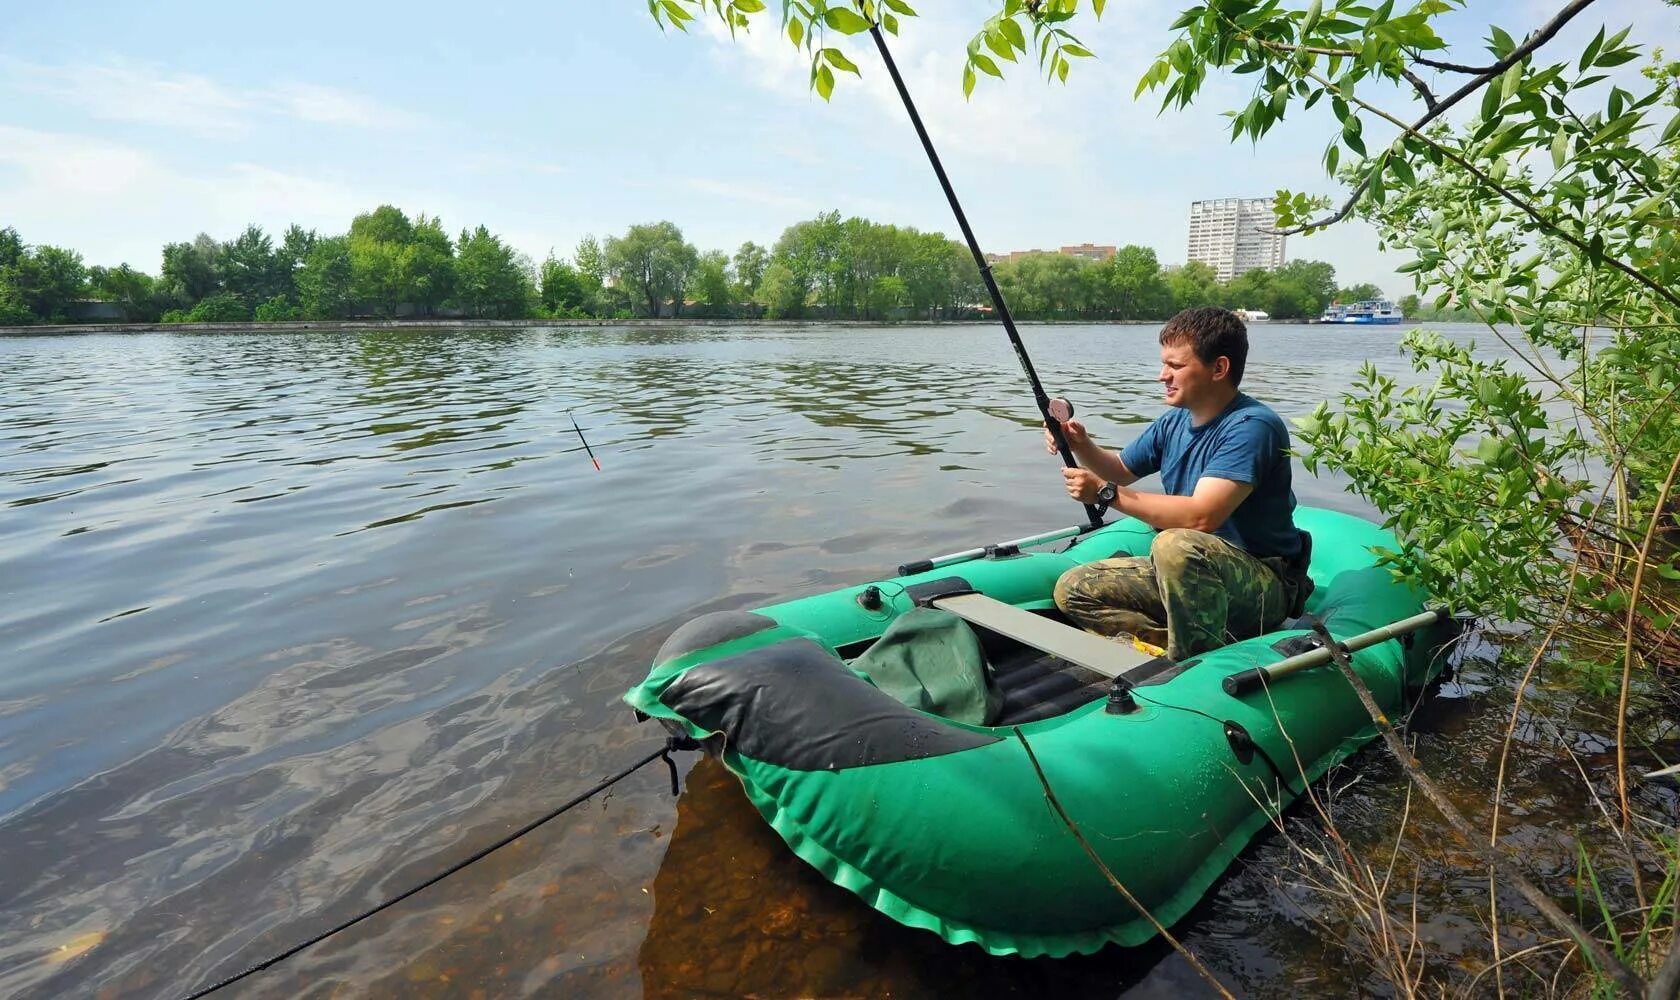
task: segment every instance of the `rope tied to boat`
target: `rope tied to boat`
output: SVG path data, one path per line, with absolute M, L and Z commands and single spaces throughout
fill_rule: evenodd
M 669 769 L 672 795 L 680 793 L 678 769 L 670 754 L 675 751 L 700 749 L 700 743 L 686 735 L 668 736 L 663 745 L 622 770 L 493 843 L 413 886 L 342 922 L 240 972 L 187 995 L 183 1000 L 198 1000 L 270 967 L 385 910 L 481 860 L 627 778 L 654 760 L 663 760 Z

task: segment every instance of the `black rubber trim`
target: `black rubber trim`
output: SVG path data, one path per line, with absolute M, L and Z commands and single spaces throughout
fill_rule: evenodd
M 1306 634 L 1286 637 L 1271 644 L 1270 648 L 1285 658 L 1308 652 L 1322 647 L 1317 637 L 1311 634 Z
M 978 592 L 964 577 L 950 576 L 908 586 L 904 592 L 916 606 L 930 607 L 933 601 L 941 598 Z
M 796 771 L 838 770 L 940 756 L 997 742 L 1001 737 L 961 729 L 902 704 L 850 671 L 842 662 L 814 641 L 798 637 L 694 666 L 681 675 L 661 694 L 661 702 L 700 728 L 724 734 L 725 746 L 755 760 Z
M 703 615 L 686 623 L 673 632 L 663 643 L 654 660 L 655 664 L 661 664 L 689 653 L 775 627 L 778 623 L 770 617 L 750 611 L 721 611 Z
M 1165 656 L 1158 656 L 1140 667 L 1126 672 L 1125 676 L 1134 687 L 1159 685 L 1168 682 L 1202 661 L 1194 658 L 1181 662 L 1175 661 Z

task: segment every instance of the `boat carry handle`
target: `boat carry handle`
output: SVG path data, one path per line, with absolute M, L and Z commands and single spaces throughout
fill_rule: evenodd
M 1224 691 L 1235 697 L 1239 697 L 1279 681 L 1299 672 L 1332 661 L 1332 650 L 1327 646 L 1321 645 L 1316 648 L 1293 656 L 1273 664 L 1244 670 L 1226 677 L 1223 682 Z M 1435 608 L 1352 637 L 1339 644 L 1350 653 L 1393 639 L 1399 638 L 1447 620 L 1448 614 L 1444 608 Z

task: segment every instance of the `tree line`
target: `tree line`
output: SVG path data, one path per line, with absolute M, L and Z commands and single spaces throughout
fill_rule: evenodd
M 384 205 L 354 218 L 346 234 L 326 235 L 293 224 L 276 239 L 254 224 L 225 242 L 205 234 L 163 247 L 161 271 L 155 276 L 129 266 L 88 266 L 74 249 L 25 243 L 15 229 L 0 229 L 0 325 L 65 322 L 90 316 L 134 322 L 227 322 L 388 318 L 471 317 L 520 319 L 674 317 L 882 320 L 978 318 L 991 308 L 978 268 L 964 245 L 943 235 L 828 212 L 790 225 L 769 248 L 747 240 L 734 253 L 697 250 L 670 221 L 630 226 L 621 236 L 585 237 L 568 257 L 550 254 L 539 265 L 481 225 L 451 237 L 439 218 Z M 1128 245 L 1102 262 L 1058 253 L 1033 253 L 998 262 L 992 270 L 1016 318 L 1054 320 L 1160 320 L 1183 308 L 1208 304 L 1265 311 L 1280 320 L 1314 317 L 1333 301 L 1380 296 L 1375 285 L 1338 289 L 1330 263 L 1296 260 L 1275 271 L 1255 270 L 1222 282 L 1211 266 L 1197 262 L 1163 268 L 1150 248 Z

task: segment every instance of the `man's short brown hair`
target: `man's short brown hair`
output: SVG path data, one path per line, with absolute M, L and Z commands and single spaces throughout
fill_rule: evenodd
M 1233 386 L 1239 385 L 1244 372 L 1248 350 L 1248 341 L 1245 324 L 1234 312 L 1223 308 L 1207 306 L 1183 310 L 1171 318 L 1161 330 L 1158 342 L 1162 345 L 1189 343 L 1197 357 L 1203 364 L 1212 365 L 1217 358 L 1226 356 L 1230 365 L 1229 379 Z

